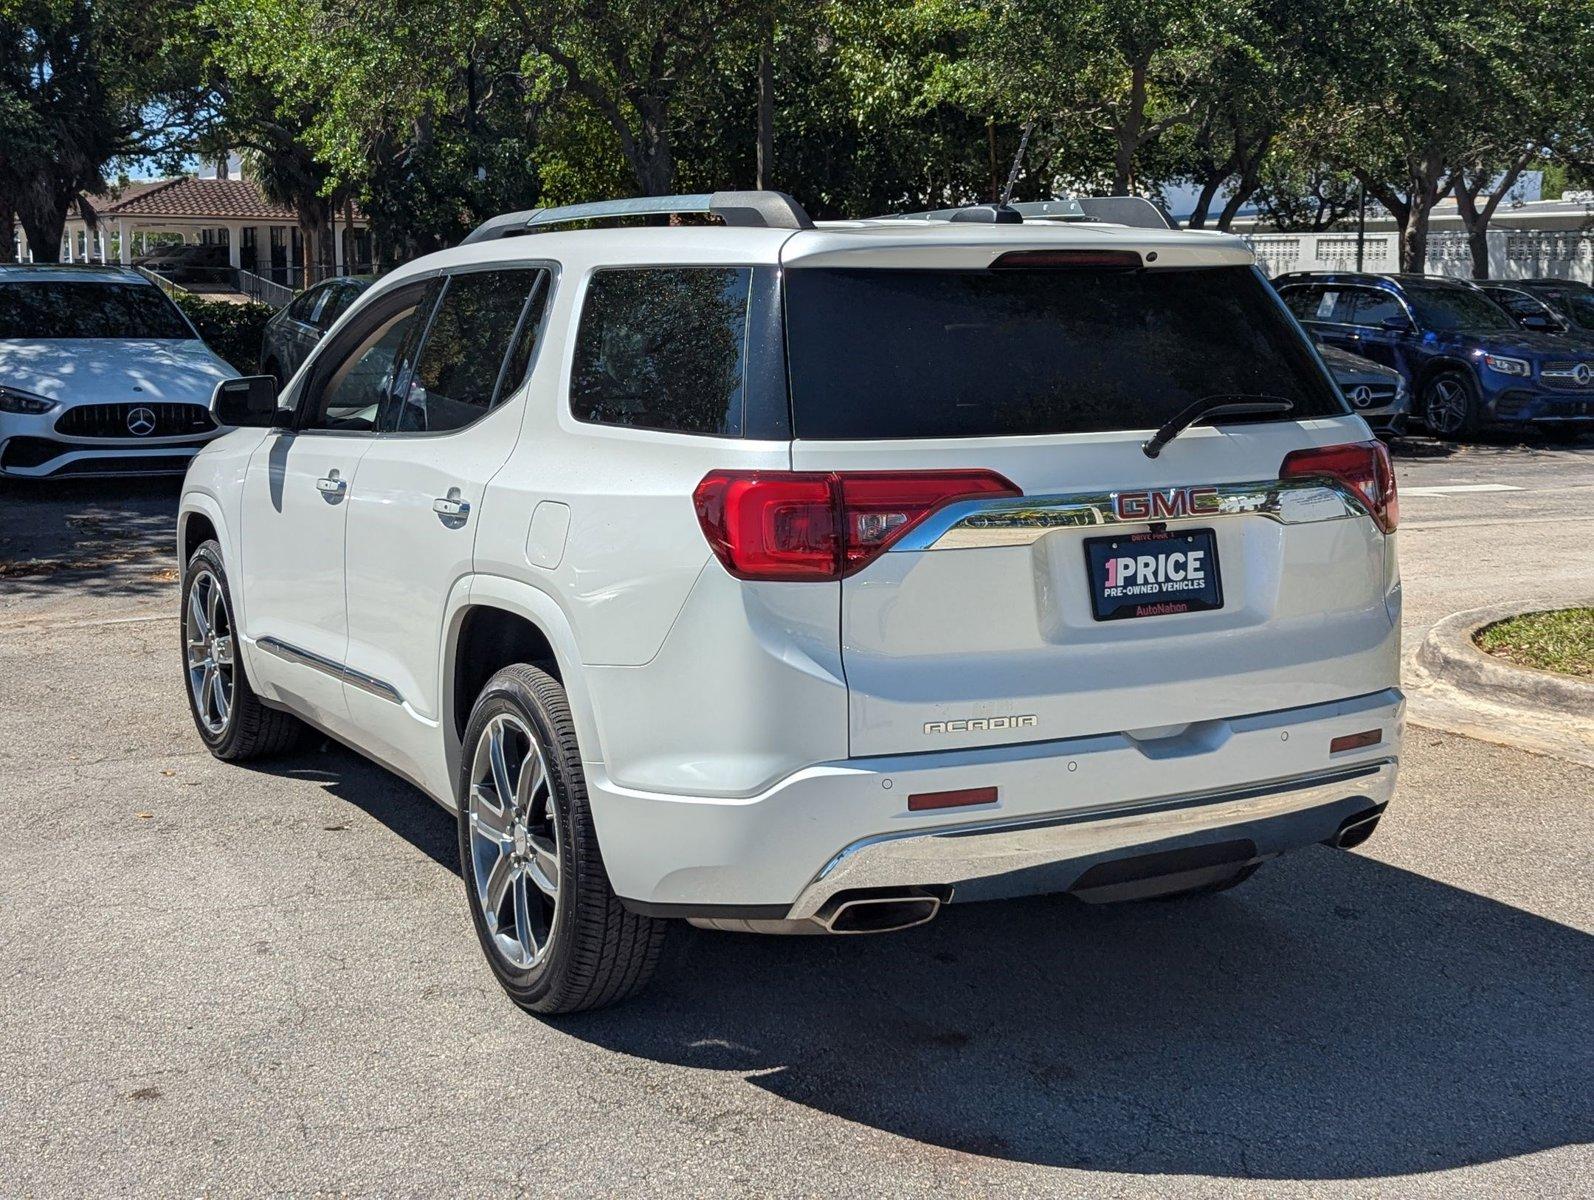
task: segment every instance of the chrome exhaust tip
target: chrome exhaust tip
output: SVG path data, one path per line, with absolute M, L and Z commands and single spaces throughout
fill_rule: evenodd
M 1342 823 L 1334 837 L 1330 840 L 1330 844 L 1341 849 L 1352 849 L 1366 842 L 1373 834 L 1387 805 L 1378 805 L 1372 808 L 1356 814 L 1348 818 Z
M 690 925 L 707 930 L 789 936 L 816 935 L 845 935 L 894 932 L 926 923 L 938 915 L 941 907 L 951 899 L 951 888 L 879 888 L 839 893 L 811 916 L 800 918 L 729 918 L 697 917 L 687 918 Z
M 924 924 L 934 919 L 950 894 L 943 895 L 923 889 L 881 889 L 870 894 L 841 893 L 815 914 L 814 919 L 832 934 L 860 934 L 893 932 Z

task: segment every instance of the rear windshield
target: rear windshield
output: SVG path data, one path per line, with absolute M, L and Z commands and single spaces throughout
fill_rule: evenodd
M 0 339 L 192 339 L 195 335 L 166 296 L 153 285 L 82 281 L 20 281 L 0 284 Z
M 865 439 L 1032 435 L 1156 429 L 1187 405 L 1216 394 L 1289 399 L 1295 406 L 1286 416 L 1244 419 L 1304 419 L 1348 412 L 1300 334 L 1261 279 L 1248 267 L 1129 271 L 1061 270 L 924 270 L 813 268 L 790 270 L 786 276 L 786 320 L 795 434 L 808 439 Z

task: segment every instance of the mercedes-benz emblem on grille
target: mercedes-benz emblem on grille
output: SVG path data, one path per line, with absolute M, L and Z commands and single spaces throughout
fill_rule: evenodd
M 1594 380 L 1594 369 L 1586 362 L 1579 362 L 1572 372 L 1574 379 L 1578 386 L 1589 386 Z
M 1372 389 L 1366 385 L 1359 385 L 1352 390 L 1350 397 L 1354 405 L 1359 408 L 1364 408 L 1370 405 L 1373 399 Z
M 138 437 L 147 436 L 154 432 L 157 424 L 156 415 L 152 409 L 144 406 L 137 406 L 130 410 L 126 419 L 126 426 L 130 433 Z

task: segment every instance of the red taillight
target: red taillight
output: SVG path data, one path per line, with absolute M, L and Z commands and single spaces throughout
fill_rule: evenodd
M 1102 249 L 1076 249 L 1072 250 L 1045 250 L 1011 251 L 999 255 L 991 264 L 991 269 L 1085 269 L 1138 270 L 1145 265 L 1140 254 L 1130 250 Z
M 1355 734 L 1338 736 L 1330 740 L 1330 753 L 1333 754 L 1378 745 L 1382 740 L 1382 729 L 1374 729 Z
M 1280 479 L 1315 477 L 1330 478 L 1343 484 L 1361 500 L 1383 533 L 1394 532 L 1399 522 L 1399 504 L 1395 475 L 1387 448 L 1378 440 L 1341 444 L 1295 451 L 1286 456 L 1280 468 Z
M 922 811 L 952 807 L 973 806 L 996 803 L 998 793 L 996 786 L 940 792 L 914 794 L 909 796 L 908 807 L 910 811 Z
M 857 571 L 940 507 L 959 499 L 975 496 L 1017 496 L 1023 494 L 1001 475 L 980 469 L 915 472 L 849 472 L 843 473 L 714 471 L 704 477 L 693 494 L 698 517 L 711 548 L 732 576 L 751 580 L 834 580 Z

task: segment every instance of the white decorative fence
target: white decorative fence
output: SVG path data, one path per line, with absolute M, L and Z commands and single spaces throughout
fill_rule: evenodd
M 1594 234 L 1577 231 L 1518 231 L 1491 230 L 1487 235 L 1491 279 L 1548 277 L 1594 283 Z M 1261 265 L 1271 277 L 1295 270 L 1356 270 L 1357 235 L 1337 231 L 1332 233 L 1258 234 L 1244 238 L 1256 252 Z M 1444 231 L 1430 233 L 1425 272 L 1464 278 L 1472 277 L 1472 261 L 1465 233 Z M 1363 269 L 1374 272 L 1392 272 L 1399 269 L 1398 234 L 1381 230 L 1365 234 Z

